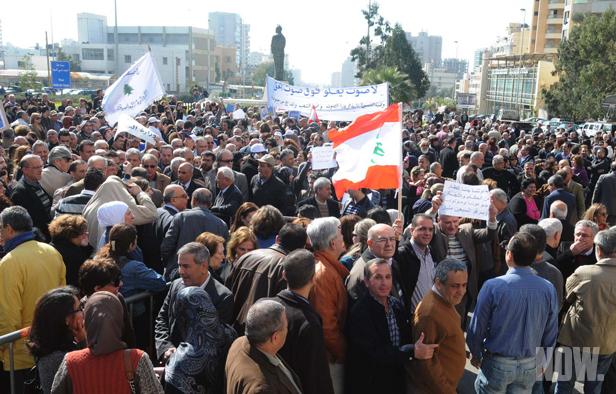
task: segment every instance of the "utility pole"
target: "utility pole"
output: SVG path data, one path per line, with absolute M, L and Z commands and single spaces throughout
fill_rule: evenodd
M 370 64 L 370 30 L 371 26 L 370 24 L 370 20 L 368 20 L 367 40 L 366 45 L 366 68 L 369 68 Z M 368 15 L 370 15 L 371 10 L 371 0 L 369 0 L 368 5 Z
M 520 43 L 519 41 L 520 48 L 519 63 L 518 72 L 519 92 L 518 115 L 521 121 L 523 117 L 522 113 L 523 111 L 523 89 L 524 85 L 523 82 L 523 78 L 521 72 L 523 58 L 524 36 L 524 31 L 526 15 L 526 11 L 525 7 L 520 9 L 523 15 L 523 22 L 520 29 Z
M 49 51 L 48 34 L 46 30 L 45 34 L 45 38 L 46 56 L 48 82 L 48 86 L 52 87 L 51 86 L 51 79 L 50 62 Z
M 117 0 L 114 0 L 114 13 L 115 19 L 114 34 L 115 50 L 114 48 L 115 54 L 115 70 L 116 78 L 119 78 L 120 73 L 119 60 L 119 50 L 118 31 L 118 27 L 117 6 Z

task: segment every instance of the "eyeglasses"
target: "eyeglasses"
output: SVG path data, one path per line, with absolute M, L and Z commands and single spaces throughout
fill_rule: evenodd
M 188 197 L 188 195 L 186 194 L 182 194 L 182 195 L 171 197 L 174 198 L 178 198 L 187 199 Z
M 382 244 L 384 244 L 388 242 L 391 243 L 395 243 L 396 241 L 396 237 L 379 237 L 375 239 L 374 242 Z
M 143 168 L 155 168 L 158 166 L 151 164 L 153 165 L 142 165 Z

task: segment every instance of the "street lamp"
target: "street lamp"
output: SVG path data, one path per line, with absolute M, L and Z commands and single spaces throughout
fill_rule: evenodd
M 526 16 L 526 8 L 519 8 L 523 16 L 523 22 L 520 29 L 520 40 L 519 44 L 520 48 L 519 63 L 518 71 L 519 89 L 519 96 L 518 113 L 520 120 L 522 119 L 523 103 L 522 104 L 523 98 L 523 78 L 521 73 L 523 52 L 524 42 L 524 30 L 526 23 L 525 24 Z

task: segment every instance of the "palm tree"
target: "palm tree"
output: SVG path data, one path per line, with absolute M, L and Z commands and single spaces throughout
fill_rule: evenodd
M 388 83 L 390 103 L 400 102 L 409 103 L 414 96 L 414 88 L 406 75 L 394 67 L 381 66 L 379 68 L 367 70 L 362 74 L 362 85 L 372 85 L 384 83 Z

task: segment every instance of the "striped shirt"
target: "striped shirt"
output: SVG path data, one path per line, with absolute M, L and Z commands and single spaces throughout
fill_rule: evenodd
M 447 238 L 448 243 L 447 258 L 451 258 L 459 260 L 463 262 L 467 262 L 468 260 L 467 256 L 461 244 L 457 239 L 455 235 L 452 236 L 448 235 Z
M 55 217 L 64 214 L 70 214 L 79 215 L 83 214 L 83 210 L 95 192 L 87 190 L 83 190 L 82 193 L 64 198 L 60 200 L 55 210 Z

